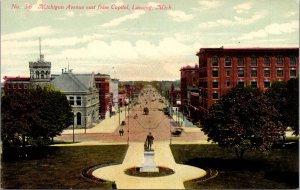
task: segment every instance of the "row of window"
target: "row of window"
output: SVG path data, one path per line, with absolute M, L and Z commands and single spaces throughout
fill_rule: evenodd
M 82 101 L 80 100 L 82 100 L 80 96 L 69 96 L 68 98 L 70 105 L 74 106 L 73 105 L 81 106 L 82 105 Z
M 215 80 L 216 81 L 212 81 L 212 88 L 219 88 L 219 82 Z M 237 82 L 237 86 L 240 87 L 244 87 L 245 85 L 244 81 L 242 80 L 241 80 Z M 269 88 L 270 86 L 270 81 L 266 80 L 264 82 L 264 88 Z M 257 88 L 257 82 L 256 80 L 252 80 L 250 83 L 251 86 Z M 226 80 L 225 83 L 227 88 L 228 87 L 229 89 L 231 82 L 230 84 L 230 80 Z
M 231 66 L 232 64 L 232 58 L 228 56 L 227 55 L 224 59 L 224 65 L 227 66 Z M 245 57 L 240 56 L 240 57 L 237 58 L 237 62 L 238 66 L 245 66 Z M 283 56 L 279 55 L 277 56 L 276 57 L 276 63 L 278 66 L 282 66 L 283 64 Z M 219 66 L 218 56 L 213 56 L 211 62 L 212 66 Z M 250 62 L 251 66 L 257 66 L 257 57 L 253 55 L 253 56 L 250 57 Z M 271 60 L 270 62 L 270 57 L 266 56 L 264 56 L 264 66 L 270 66 Z M 289 64 L 291 65 L 296 65 L 295 56 L 290 56 L 289 59 Z
M 44 79 L 45 77 L 48 78 L 48 75 L 51 73 L 49 71 L 43 72 L 45 71 L 38 72 L 40 71 L 36 71 L 35 75 L 36 73 L 35 78 L 40 79 L 38 78 Z
M 290 68 L 289 72 L 289 76 L 292 78 L 296 77 L 297 75 L 296 68 Z M 237 75 L 239 77 L 245 77 L 245 72 L 244 68 L 238 68 Z M 279 77 L 283 77 L 284 74 L 283 69 L 284 68 L 277 68 L 276 71 L 276 76 Z M 270 77 L 270 68 L 264 68 L 263 72 L 263 76 L 266 77 Z M 257 68 L 251 68 L 250 76 L 253 77 L 257 77 Z M 218 77 L 219 75 L 218 69 L 216 68 L 215 67 L 212 71 L 212 77 Z M 226 69 L 226 76 L 230 76 L 230 69 Z
M 30 84 L 17 83 L 13 83 L 15 84 L 7 84 L 5 85 L 7 89 L 28 89 L 29 85 Z

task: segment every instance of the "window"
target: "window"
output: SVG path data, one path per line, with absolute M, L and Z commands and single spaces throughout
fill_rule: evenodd
M 244 69 L 242 68 L 238 68 L 238 77 L 244 77 Z
M 257 59 L 255 55 L 252 55 L 251 58 L 251 66 L 257 66 Z
M 290 56 L 289 58 L 290 62 L 290 65 L 295 65 L 295 57 L 294 56 Z
M 212 84 L 212 88 L 218 88 L 218 81 L 213 81 Z
M 270 81 L 264 81 L 264 88 L 269 88 L 270 86 Z
M 270 77 L 270 70 L 268 69 L 264 69 L 264 77 Z
M 290 78 L 296 78 L 297 72 L 296 74 L 296 69 L 295 68 L 291 68 L 290 71 Z
M 213 92 L 212 95 L 213 100 L 214 99 L 218 99 L 218 92 Z
M 226 69 L 226 76 L 230 76 L 230 69 Z
M 264 58 L 264 66 L 270 66 L 270 58 L 266 56 Z
M 36 78 L 39 79 L 39 71 L 36 71 Z
M 218 57 L 217 56 L 213 56 L 212 59 L 212 66 L 218 66 Z
M 76 115 L 77 125 L 81 125 L 81 113 L 78 112 Z
M 23 89 L 23 84 L 18 84 L 18 88 L 21 89 Z
M 27 89 L 28 88 L 28 84 L 24 84 L 24 89 Z
M 277 77 L 283 77 L 283 69 L 282 68 L 278 68 L 276 72 Z
M 41 79 L 44 79 L 44 71 L 41 71 Z
M 10 89 L 11 87 L 11 85 L 9 84 L 7 84 L 7 89 Z
M 218 77 L 218 70 L 214 69 L 213 71 L 212 69 L 212 77 Z
M 196 80 L 195 76 L 194 78 L 193 76 L 192 81 L 195 82 Z
M 80 106 L 81 106 L 81 98 L 82 97 L 78 96 L 76 98 L 76 104 Z
M 231 58 L 228 56 L 226 56 L 225 59 L 225 66 L 231 66 Z
M 281 55 L 277 55 L 279 56 L 276 56 L 276 64 L 280 66 L 284 65 L 283 64 L 283 59 Z
M 251 84 L 250 85 L 255 88 L 257 88 L 257 81 L 251 81 Z
M 238 57 L 238 66 L 244 66 L 244 62 L 243 57 Z
M 74 105 L 74 98 L 75 97 L 71 96 L 69 98 L 70 105 Z
M 251 77 L 257 77 L 257 69 L 255 68 L 251 68 Z
M 244 81 L 240 80 L 239 82 L 238 80 L 238 86 L 239 88 L 244 87 Z
M 13 84 L 13 89 L 16 89 L 17 88 L 17 84 Z
M 226 87 L 230 87 L 230 81 L 228 80 L 226 80 Z

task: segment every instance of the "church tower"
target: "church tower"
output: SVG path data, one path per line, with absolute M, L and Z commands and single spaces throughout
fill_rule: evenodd
M 39 48 L 40 58 L 35 62 L 29 62 L 30 76 L 30 81 L 33 86 L 37 85 L 42 86 L 46 85 L 50 83 L 51 75 L 51 62 L 44 61 L 44 56 L 41 51 L 41 40 L 39 37 Z

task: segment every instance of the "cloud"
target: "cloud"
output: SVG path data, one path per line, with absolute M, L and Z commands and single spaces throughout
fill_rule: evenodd
M 290 11 L 292 12 L 288 12 L 285 16 L 286 17 L 291 17 L 296 15 L 298 13 L 295 11 Z
M 177 10 L 173 11 L 175 10 L 171 11 L 168 11 L 167 14 L 173 18 L 173 20 L 177 22 L 188 21 L 194 18 L 195 17 L 191 14 L 186 14 L 186 13 L 182 11 Z
M 33 28 L 30 29 L 25 31 L 13 33 L 7 34 L 5 34 L 1 36 L 2 40 L 18 40 L 18 39 L 22 40 L 30 38 L 36 38 L 40 37 L 47 36 L 57 33 L 57 31 L 53 29 L 49 26 L 42 26 Z
M 290 33 L 298 31 L 299 27 L 299 24 L 297 20 L 294 20 L 287 23 L 280 23 L 282 24 L 275 23 L 265 26 L 265 28 L 260 30 L 248 33 L 243 34 L 239 37 L 237 38 L 240 40 L 250 40 L 256 38 L 263 38 L 268 36 L 269 34 L 278 35 L 285 33 Z
M 251 24 L 264 17 L 264 15 L 262 14 L 257 13 L 252 16 L 253 17 L 247 18 L 243 18 L 235 16 L 234 16 L 233 20 L 225 19 L 219 19 L 215 21 L 211 21 L 202 23 L 198 26 L 201 28 L 211 28 L 221 26 L 230 26 L 243 25 L 247 25 Z
M 198 3 L 201 7 L 201 9 L 207 10 L 215 8 L 221 5 L 222 3 L 222 1 L 218 0 L 201 0 L 199 1 L 198 2 Z
M 107 28 L 117 26 L 124 22 L 128 21 L 129 20 L 133 20 L 139 18 L 140 16 L 145 14 L 145 11 L 134 11 L 132 14 L 126 15 L 125 16 L 114 19 L 109 22 L 102 25 L 103 27 Z
M 241 13 L 248 11 L 251 9 L 252 9 L 252 7 L 253 3 L 249 2 L 245 2 L 245 3 L 240 4 L 233 7 L 233 8 L 236 12 L 240 14 Z
M 109 60 L 113 60 L 117 62 L 121 59 L 124 60 L 140 60 L 143 62 L 144 59 L 158 60 L 162 59 L 166 57 L 176 57 L 185 55 L 190 53 L 191 48 L 179 42 L 173 38 L 164 38 L 156 45 L 145 40 L 139 40 L 134 43 L 127 41 L 115 40 L 108 43 L 104 41 L 98 40 L 93 41 L 89 43 L 84 47 L 71 49 L 67 49 L 62 52 L 60 56 L 63 57 L 73 57 L 77 59 L 94 59 Z

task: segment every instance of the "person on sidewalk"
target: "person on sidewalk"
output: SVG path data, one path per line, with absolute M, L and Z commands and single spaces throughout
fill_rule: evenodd
M 119 135 L 122 136 L 122 130 L 124 129 L 120 129 L 119 131 Z

